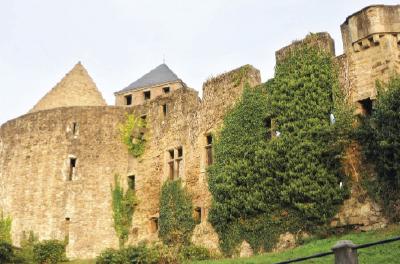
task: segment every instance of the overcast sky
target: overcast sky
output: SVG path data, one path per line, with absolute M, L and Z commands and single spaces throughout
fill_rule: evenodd
M 24 114 L 58 82 L 79 60 L 84 65 L 102 93 L 108 104 L 114 104 L 113 92 L 120 90 L 163 62 L 164 55 L 167 65 L 189 86 L 200 91 L 203 83 L 207 78 L 246 64 L 251 64 L 261 70 L 263 82 L 272 76 L 275 62 L 274 52 L 294 40 L 302 38 L 310 32 L 328 31 L 336 42 L 336 54 L 342 54 L 340 26 L 347 16 L 368 5 L 375 4 L 397 4 L 398 1 L 340 0 L 331 1 L 313 0 L 281 0 L 277 1 L 257 0 L 165 0 L 154 1 L 140 0 L 0 0 L 0 124 Z

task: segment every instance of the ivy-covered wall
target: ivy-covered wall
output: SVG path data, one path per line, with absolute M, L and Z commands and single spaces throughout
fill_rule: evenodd
M 276 66 L 275 78 L 257 88 L 245 90 L 242 99 L 224 120 L 224 126 L 215 145 L 215 163 L 208 169 L 210 190 L 213 196 L 212 206 L 209 218 L 219 235 L 221 249 L 227 254 L 232 254 L 242 240 L 247 240 L 255 251 L 272 249 L 280 233 L 287 232 L 316 231 L 317 227 L 328 223 L 347 194 L 347 179 L 341 168 L 341 161 L 351 123 L 351 113 L 344 102 L 339 89 L 336 67 L 332 56 L 317 48 L 304 46 L 295 50 Z

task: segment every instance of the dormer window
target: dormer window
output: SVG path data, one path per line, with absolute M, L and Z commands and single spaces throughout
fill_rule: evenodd
M 142 94 L 144 94 L 144 100 L 147 100 L 151 99 L 151 92 L 150 91 L 146 91 Z
M 163 93 L 165 94 L 170 93 L 170 87 L 163 87 Z

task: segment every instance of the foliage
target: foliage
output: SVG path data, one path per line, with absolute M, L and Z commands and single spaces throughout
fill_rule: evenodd
M 346 181 L 341 169 L 341 158 L 348 139 L 348 134 L 351 129 L 351 112 L 343 101 L 338 85 L 337 72 L 331 56 L 317 49 L 305 46 L 295 50 L 290 56 L 277 65 L 275 78 L 260 87 L 245 89 L 241 100 L 225 118 L 223 128 L 215 144 L 215 162 L 208 169 L 209 188 L 213 197 L 209 218 L 220 237 L 220 248 L 227 254 L 233 254 L 238 245 L 245 239 L 257 251 L 270 249 L 275 243 L 280 233 L 304 230 L 312 231 L 316 225 L 325 224 L 335 213 L 347 193 L 347 188 L 339 189 L 339 181 Z M 330 124 L 330 113 L 335 115 L 337 122 Z M 280 136 L 275 136 L 276 131 L 280 131 Z
M 66 261 L 66 247 L 65 243 L 57 240 L 45 240 L 34 244 L 33 249 L 34 256 L 34 260 L 39 264 L 56 264 L 63 261 Z
M 171 247 L 161 244 L 157 244 L 147 245 L 143 243 L 139 243 L 137 246 L 130 246 L 119 250 L 111 249 L 107 249 L 98 256 L 96 260 L 96 264 L 132 264 L 136 263 L 151 264 L 165 263 L 163 264 L 174 263 L 181 263 L 187 260 L 202 260 L 209 259 L 211 256 L 207 249 L 197 246 Z
M 3 212 L 0 209 L 0 242 L 6 242 L 10 244 L 11 244 L 11 229 L 12 221 L 11 217 L 7 216 L 4 216 Z
M 139 157 L 143 154 L 145 150 L 146 140 L 142 131 L 146 126 L 145 122 L 142 118 L 138 117 L 132 114 L 126 116 L 125 122 L 119 126 L 119 130 L 121 141 L 128 147 L 128 151 L 135 157 Z
M 394 221 L 400 220 L 400 76 L 395 76 L 385 85 L 378 82 L 378 94 L 371 117 L 362 118 L 362 124 L 359 131 L 359 139 L 364 147 L 364 152 L 367 160 L 375 165 L 377 174 L 377 178 L 367 178 L 370 186 L 379 199 L 383 204 L 387 215 Z
M 21 246 L 21 248 L 15 253 L 17 257 L 22 263 L 27 264 L 34 264 L 35 255 L 33 250 L 36 243 L 38 243 L 38 237 L 33 233 L 35 232 L 31 231 L 28 234 L 25 232 L 22 233 Z
M 194 245 L 190 245 L 182 248 L 180 252 L 182 259 L 189 260 L 207 260 L 212 258 L 212 256 L 209 250 L 206 248 L 200 246 Z
M 121 185 L 119 175 L 114 175 L 114 186 L 111 187 L 112 203 L 114 226 L 116 232 L 118 236 L 119 242 L 119 246 L 123 247 L 128 238 L 129 233 L 132 223 L 132 219 L 135 208 L 137 204 L 137 200 L 134 191 L 130 189 L 124 192 L 124 188 Z
M 0 263 L 8 264 L 9 263 L 13 263 L 14 257 L 14 252 L 13 248 L 11 244 L 3 241 L 4 242 L 0 242 Z
M 180 179 L 175 181 L 166 181 L 162 187 L 160 199 L 160 212 L 159 235 L 163 242 L 168 245 L 188 245 L 195 225 L 193 217 L 193 208 L 191 199 L 184 188 L 183 189 Z

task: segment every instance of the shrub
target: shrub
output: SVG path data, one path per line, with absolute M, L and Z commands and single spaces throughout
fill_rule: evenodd
M 164 243 L 168 245 L 186 245 L 190 243 L 190 240 L 195 224 L 193 217 L 193 208 L 191 199 L 185 189 L 183 188 L 180 179 L 175 181 L 167 181 L 163 184 L 160 197 L 160 213 L 159 236 Z
M 55 264 L 59 262 L 66 261 L 67 261 L 66 256 L 65 248 L 66 246 L 63 242 L 56 240 L 45 240 L 35 244 L 33 248 L 34 258 L 35 261 L 40 264 Z
M 143 129 L 147 126 L 145 122 L 142 118 L 139 118 L 132 114 L 127 115 L 125 122 L 119 126 L 120 137 L 122 142 L 128 147 L 128 151 L 135 157 L 140 157 L 144 153 L 146 141 L 141 131 Z
M 135 207 L 137 204 L 136 196 L 133 190 L 129 189 L 126 192 L 121 185 L 119 176 L 115 174 L 114 181 L 114 186 L 111 187 L 112 203 L 114 226 L 116 232 L 118 236 L 120 248 L 122 248 L 128 238 L 129 233 L 132 223 L 132 219 Z
M 346 182 L 346 176 L 342 174 L 341 161 L 351 128 L 352 114 L 346 105 L 338 85 L 337 71 L 332 57 L 319 49 L 305 46 L 293 51 L 291 55 L 277 65 L 274 79 L 259 87 L 245 89 L 241 99 L 224 119 L 223 127 L 214 145 L 215 156 L 214 163 L 208 169 L 209 188 L 213 198 L 209 218 L 220 238 L 221 250 L 230 256 L 243 240 L 247 240 L 255 251 L 267 250 L 273 247 L 280 233 L 304 230 L 311 231 L 318 225 L 324 225 L 334 216 L 339 206 L 348 193 L 347 186 L 339 189 L 339 182 Z M 336 122 L 330 122 L 330 113 L 335 114 Z M 280 136 L 275 136 L 278 130 Z
M 200 246 L 193 245 L 189 245 L 189 246 L 182 247 L 180 253 L 182 258 L 186 260 L 197 261 L 210 259 L 212 257 L 208 249 L 205 248 Z
M 15 254 L 18 259 L 19 259 L 21 263 L 28 264 L 34 264 L 35 257 L 33 249 L 35 244 L 38 243 L 38 239 L 33 232 L 34 231 L 30 231 L 28 235 L 24 232 L 22 233 L 21 248 L 17 250 Z
M 10 244 L 12 243 L 11 238 L 11 229 L 12 221 L 11 217 L 7 216 L 8 217 L 4 216 L 3 212 L 0 209 L 0 242 L 6 242 Z
M 0 263 L 8 264 L 9 263 L 13 263 L 14 257 L 14 253 L 12 245 L 6 242 L 0 242 Z
M 125 252 L 121 250 L 111 249 L 105 249 L 96 259 L 96 264 L 121 264 L 134 263 L 138 263 L 136 262 L 128 262 L 126 257 L 124 253 Z

